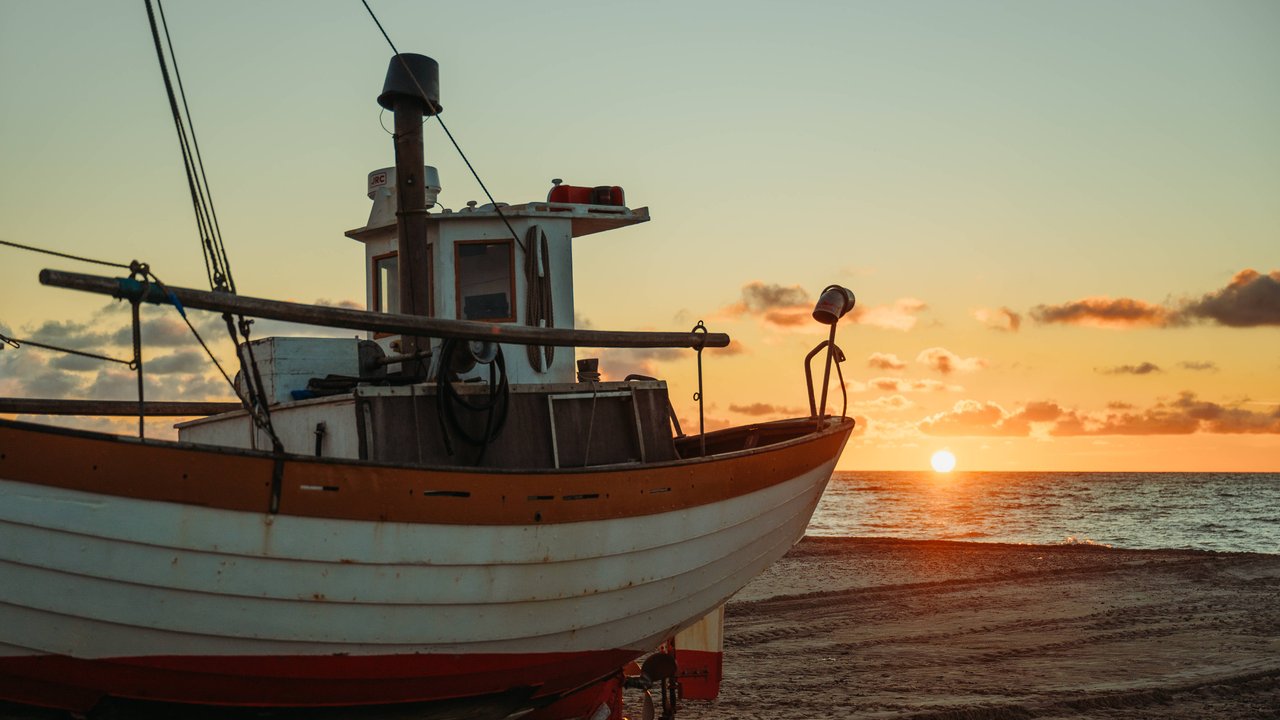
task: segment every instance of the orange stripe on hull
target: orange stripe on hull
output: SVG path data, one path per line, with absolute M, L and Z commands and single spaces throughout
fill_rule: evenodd
M 642 516 L 710 504 L 766 488 L 808 472 L 837 456 L 853 424 L 848 419 L 819 433 L 756 449 L 670 463 L 575 470 L 508 472 L 462 469 L 437 470 L 289 456 L 285 461 L 280 506 L 281 514 L 349 520 L 482 525 L 560 523 Z M 0 478 L 116 496 L 263 513 L 269 508 L 274 460 L 269 454 L 119 437 L 0 420 Z

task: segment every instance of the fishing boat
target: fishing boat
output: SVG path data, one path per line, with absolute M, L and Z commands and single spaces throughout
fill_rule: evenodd
M 396 114 L 396 164 L 369 174 L 370 217 L 347 235 L 365 248 L 367 310 L 305 305 L 164 285 L 139 263 L 128 278 L 45 270 L 41 283 L 122 298 L 135 308 L 147 302 L 194 310 L 358 329 L 366 338 L 249 337 L 244 323 L 236 385 L 243 404 L 179 423 L 177 441 L 107 434 L 0 419 L 0 699 L 87 714 L 109 707 L 163 705 L 301 709 L 408 706 L 421 718 L 616 718 L 622 668 L 663 645 L 679 659 L 682 631 L 719 620 L 723 603 L 800 539 L 853 427 L 852 419 L 826 411 L 832 369 L 843 359 L 834 341 L 837 321 L 854 306 L 853 293 L 834 285 L 824 291 L 813 316 L 831 330 L 804 362 L 821 353 L 826 364 L 820 389 L 809 374 L 809 417 L 684 433 L 662 380 L 636 376 L 604 382 L 596 359 L 575 356 L 579 348 L 687 347 L 701 377 L 703 349 L 729 343 L 700 324 L 688 332 L 615 332 L 575 328 L 571 249 L 575 238 L 647 222 L 648 208 L 629 208 L 621 187 L 554 184 L 545 200 L 451 210 L 434 207 L 439 178 L 423 161 L 421 121 L 440 112 L 437 63 L 424 55 L 396 54 L 377 101 Z M 0 411 L 190 415 L 193 404 L 146 401 L 133 403 L 9 400 Z

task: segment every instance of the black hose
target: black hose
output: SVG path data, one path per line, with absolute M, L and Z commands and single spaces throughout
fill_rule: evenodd
M 446 448 L 451 456 L 450 430 L 470 446 L 482 448 L 475 464 L 480 464 L 489 444 L 500 435 L 509 414 L 510 391 L 503 353 L 500 344 L 494 358 L 489 364 L 488 393 L 479 400 L 472 400 L 459 394 L 452 381 L 450 368 L 453 355 L 458 349 L 458 340 L 447 339 L 441 344 L 439 366 L 436 382 L 437 390 L 437 409 Z M 461 421 L 460 412 L 485 415 L 485 430 L 478 435 L 465 428 Z

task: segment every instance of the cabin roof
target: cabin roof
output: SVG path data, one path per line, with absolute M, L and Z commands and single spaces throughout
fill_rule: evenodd
M 540 202 L 532 202 L 513 206 L 502 206 L 503 215 L 509 218 L 568 218 L 572 222 L 572 237 L 578 237 L 646 222 L 650 219 L 648 207 L 633 209 L 617 206 Z M 480 207 L 457 210 L 445 210 L 428 214 L 428 222 L 446 222 L 500 217 L 490 204 Z M 345 236 L 364 243 L 371 231 L 396 227 L 393 222 L 375 226 L 367 226 L 346 231 Z

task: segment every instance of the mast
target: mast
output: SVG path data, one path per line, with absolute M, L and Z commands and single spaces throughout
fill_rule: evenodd
M 391 59 L 378 103 L 394 113 L 398 247 L 399 313 L 427 317 L 430 313 L 431 293 L 428 256 L 426 184 L 423 177 L 424 165 L 423 118 L 440 113 L 438 63 L 430 57 L 402 52 Z M 400 348 L 405 356 L 414 357 L 431 349 L 429 338 L 415 335 L 403 335 Z M 411 373 L 425 377 L 425 368 L 419 367 L 416 372 Z

